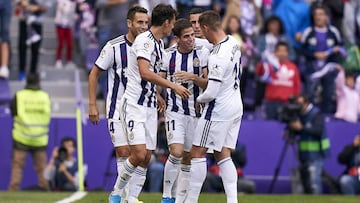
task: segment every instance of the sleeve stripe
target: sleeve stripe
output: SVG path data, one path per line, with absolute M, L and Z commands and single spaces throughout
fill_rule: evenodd
M 201 67 L 201 69 L 207 69 L 207 66 L 203 66 L 205 67 Z
M 152 62 L 148 59 L 144 57 L 140 56 L 136 58 L 138 59 L 137 60 L 141 59 L 145 60 L 149 62 Z
M 212 80 L 218 82 L 223 82 L 221 80 L 213 78 L 208 78 L 208 80 Z
M 107 70 L 108 69 L 104 68 L 98 64 L 96 62 L 95 64 L 98 68 L 103 70 Z
M 165 72 L 166 73 L 168 71 L 160 69 L 160 72 Z

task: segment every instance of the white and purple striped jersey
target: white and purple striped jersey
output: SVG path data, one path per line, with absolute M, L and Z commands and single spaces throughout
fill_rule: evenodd
M 106 101 L 106 119 L 120 119 L 119 111 L 120 107 L 118 106 L 126 88 L 127 83 L 127 79 L 125 73 L 126 69 L 128 65 L 128 57 L 132 43 L 127 40 L 125 35 L 122 35 L 107 42 L 100 54 L 95 63 L 96 66 L 103 70 L 107 70 L 108 82 L 108 91 Z
M 213 101 L 207 103 L 202 114 L 202 117 L 207 120 L 216 121 L 227 121 L 236 119 L 242 116 L 243 112 L 243 106 L 239 86 L 240 86 L 241 66 L 241 57 L 240 46 L 237 40 L 231 36 L 227 36 L 224 40 L 215 46 L 210 54 L 208 62 L 208 80 L 212 80 L 216 81 L 221 82 L 220 89 L 218 94 Z
M 165 72 L 169 81 L 176 82 L 173 74 L 178 71 L 183 71 L 192 73 L 198 76 L 202 77 L 203 70 L 202 69 L 207 67 L 209 53 L 208 49 L 202 46 L 195 46 L 193 51 L 189 53 L 180 53 L 176 46 L 166 49 L 163 59 L 163 66 L 160 71 Z M 185 115 L 200 117 L 200 114 L 195 112 L 195 105 L 197 96 L 203 91 L 192 81 L 188 81 L 181 84 L 192 92 L 192 93 L 188 99 L 183 99 L 178 95 L 171 89 L 167 87 L 167 94 L 166 98 L 167 104 L 167 111 L 171 111 L 181 113 Z
M 137 36 L 134 42 L 130 52 L 129 59 L 129 65 L 127 71 L 128 84 L 124 95 L 126 99 L 134 103 L 145 106 L 155 108 L 157 107 L 156 89 L 156 85 L 141 78 L 137 61 L 138 58 L 144 59 L 150 62 L 150 70 L 154 72 L 154 73 L 158 73 L 162 65 L 162 61 L 163 49 L 162 41 L 157 41 L 149 29 L 148 31 L 144 32 Z

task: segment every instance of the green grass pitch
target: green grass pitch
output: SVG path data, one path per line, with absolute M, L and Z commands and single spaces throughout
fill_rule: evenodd
M 239 203 L 308 203 L 360 203 L 360 196 L 350 197 L 345 196 L 323 195 L 319 195 L 315 196 L 311 195 L 253 195 L 239 195 Z M 51 203 L 62 199 L 68 197 L 73 193 L 63 192 L 0 192 L 0 203 Z M 75 202 L 77 203 L 107 203 L 108 193 L 106 192 L 90 192 L 82 199 Z M 199 203 L 226 203 L 225 194 L 210 194 L 202 193 L 200 196 Z M 142 193 L 139 199 L 147 203 L 161 203 L 161 193 Z

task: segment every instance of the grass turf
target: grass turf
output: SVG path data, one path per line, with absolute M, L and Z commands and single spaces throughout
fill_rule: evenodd
M 262 202 L 271 203 L 356 203 L 360 202 L 360 197 L 354 197 L 327 195 L 321 195 L 316 196 L 308 195 L 239 195 L 239 203 L 264 203 Z M 71 193 L 55 192 L 51 193 L 43 192 L 0 192 L 0 203 L 48 203 L 57 201 L 67 197 L 71 195 Z M 75 202 L 78 203 L 108 203 L 108 192 L 90 192 L 82 199 Z M 226 199 L 224 194 L 207 194 L 205 193 L 200 195 L 199 203 L 225 203 Z M 140 200 L 144 201 L 144 203 L 161 203 L 161 193 L 142 193 L 140 196 Z
M 0 192 L 0 203 L 48 203 L 57 201 L 67 197 L 71 195 L 73 193 L 67 192 Z

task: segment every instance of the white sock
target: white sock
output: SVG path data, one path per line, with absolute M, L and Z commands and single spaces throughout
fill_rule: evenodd
M 238 202 L 237 195 L 237 181 L 238 177 L 237 176 L 237 172 L 232 160 L 230 157 L 228 157 L 218 162 L 218 165 L 220 169 L 220 175 L 222 179 L 227 199 L 227 203 L 236 203 Z
M 190 169 L 191 165 L 187 165 L 181 164 L 181 170 L 180 170 L 177 182 L 178 182 L 176 197 L 175 203 L 183 203 L 186 197 L 189 186 L 190 176 Z
M 127 200 L 128 200 L 128 203 L 135 203 L 138 198 L 139 195 L 142 190 L 144 183 L 146 179 L 147 169 L 142 167 L 138 166 L 135 170 L 128 185 L 129 185 L 129 192 Z
M 180 164 L 181 158 L 178 158 L 170 154 L 166 162 L 164 170 L 163 192 L 163 197 L 169 197 L 169 198 L 173 197 L 172 194 L 174 184 L 178 176 L 180 168 Z
M 191 161 L 190 179 L 188 195 L 187 196 L 185 203 L 197 203 L 201 189 L 201 188 L 206 177 L 207 171 L 206 158 L 193 158 Z
M 117 185 L 116 184 L 116 188 L 118 188 L 122 191 L 128 182 L 132 175 L 132 174 L 136 168 L 129 162 L 129 159 L 126 159 L 126 160 L 122 166 L 118 175 L 119 177 L 119 181 Z
M 120 190 L 117 186 L 119 185 L 120 179 L 119 175 L 122 167 L 127 158 L 125 157 L 121 157 L 116 159 L 117 161 L 117 175 L 118 173 L 114 187 L 112 193 L 112 194 L 117 195 L 122 195 L 120 194 Z

